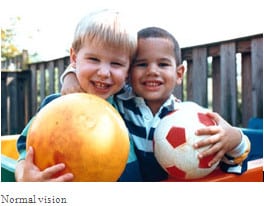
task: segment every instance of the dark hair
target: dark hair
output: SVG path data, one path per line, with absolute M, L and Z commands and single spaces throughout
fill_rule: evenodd
M 142 38 L 144 39 L 153 37 L 154 38 L 163 38 L 171 40 L 174 46 L 174 54 L 176 61 L 177 66 L 179 66 L 181 63 L 181 50 L 177 41 L 174 36 L 167 31 L 161 28 L 157 27 L 148 27 L 143 29 L 142 28 L 139 32 L 138 30 L 138 39 Z

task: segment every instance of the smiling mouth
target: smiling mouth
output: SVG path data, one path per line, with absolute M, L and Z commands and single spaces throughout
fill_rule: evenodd
M 162 83 L 159 81 L 146 81 L 143 83 L 145 86 L 152 87 L 156 87 L 161 85 Z
M 111 87 L 111 84 L 109 84 L 101 82 L 93 82 L 93 86 L 94 84 L 95 88 L 100 89 L 102 90 L 107 89 Z

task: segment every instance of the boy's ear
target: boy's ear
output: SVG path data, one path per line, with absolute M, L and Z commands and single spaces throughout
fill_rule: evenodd
M 176 68 L 177 82 L 177 84 L 181 84 L 182 82 L 182 80 L 186 70 L 185 66 L 182 64 L 180 65 Z
M 76 68 L 76 54 L 73 48 L 70 48 L 70 59 L 71 65 L 72 67 Z

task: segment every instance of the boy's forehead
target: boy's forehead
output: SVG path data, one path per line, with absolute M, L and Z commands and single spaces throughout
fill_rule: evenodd
M 102 48 L 110 48 L 114 50 L 121 51 L 123 51 L 124 53 L 125 47 L 121 43 L 113 41 L 109 41 L 99 37 L 87 37 L 85 40 L 84 45 L 88 45 L 99 46 Z
M 103 37 L 99 36 L 86 36 L 84 43 L 86 45 L 97 45 L 101 47 L 102 48 L 106 48 L 118 51 L 121 51 L 127 54 L 128 55 L 130 55 L 130 51 L 131 53 L 129 46 L 125 43 L 121 41 L 119 41 L 115 39 L 104 39 Z
M 85 50 L 83 50 L 86 54 L 101 55 L 106 55 L 110 57 L 115 56 L 116 59 L 122 59 L 125 61 L 129 61 L 130 57 L 130 52 L 123 47 L 117 46 L 119 45 L 112 44 L 108 42 L 104 41 L 99 41 L 101 40 L 96 41 L 88 39 L 86 39 L 82 47 Z
M 163 52 L 165 53 L 170 52 L 174 53 L 174 47 L 173 42 L 169 39 L 165 38 L 161 38 L 151 37 L 149 38 L 145 38 L 139 39 L 138 46 L 138 52 L 155 52 L 160 53 L 158 52 Z
M 170 48 L 174 48 L 173 43 L 170 39 L 157 37 L 151 37 L 147 38 L 143 38 L 139 39 L 138 44 L 139 47 L 151 46 L 155 47 L 156 45 L 157 47 L 163 45 L 165 47 Z

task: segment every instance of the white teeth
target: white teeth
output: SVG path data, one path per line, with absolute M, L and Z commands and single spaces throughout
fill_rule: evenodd
M 161 85 L 157 82 L 146 82 L 146 85 L 149 86 L 156 86 Z
M 96 82 L 94 83 L 95 87 L 102 89 L 104 89 L 108 87 L 108 85 L 100 82 Z

